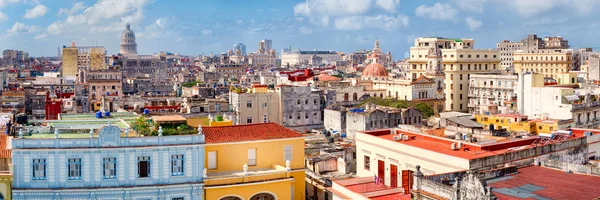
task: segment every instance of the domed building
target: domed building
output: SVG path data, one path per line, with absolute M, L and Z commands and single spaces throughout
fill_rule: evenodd
M 135 41 L 135 35 L 133 31 L 131 30 L 129 22 L 128 24 L 127 22 L 126 27 L 121 36 L 120 50 L 120 54 L 127 55 L 137 55 L 137 45 Z
M 363 71 L 361 76 L 363 80 L 372 80 L 372 79 L 376 80 L 380 79 L 381 80 L 388 78 L 388 74 L 387 70 L 383 65 L 378 62 L 378 55 L 376 52 L 372 54 L 373 62 L 365 67 Z

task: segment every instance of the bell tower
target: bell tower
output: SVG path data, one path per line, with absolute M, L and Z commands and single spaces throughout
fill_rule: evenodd
M 429 51 L 427 58 L 427 67 L 426 76 L 434 80 L 435 82 L 435 87 L 436 91 L 435 98 L 440 99 L 445 98 L 444 87 L 445 75 L 442 63 L 442 54 L 441 50 L 437 46 L 433 46 Z

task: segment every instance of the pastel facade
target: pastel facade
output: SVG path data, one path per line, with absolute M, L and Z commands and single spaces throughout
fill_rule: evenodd
M 13 185 L 13 199 L 178 199 L 203 199 L 203 179 L 202 174 L 204 163 L 204 135 L 191 135 L 147 137 L 121 137 L 129 133 L 122 133 L 118 127 L 109 125 L 100 129 L 97 137 L 92 135 L 88 138 L 61 138 L 60 134 L 54 133 L 59 139 L 13 139 L 13 159 L 15 178 Z
M 242 125 L 223 127 L 206 127 L 203 131 L 206 136 L 205 166 L 208 176 L 204 178 L 205 184 L 206 199 L 239 200 L 280 199 L 305 199 L 304 139 L 301 134 L 274 123 Z
M 490 49 L 474 49 L 474 40 L 470 39 L 464 39 L 438 38 L 435 37 L 431 38 L 419 38 L 415 39 L 415 45 L 410 48 L 410 56 L 409 60 L 410 68 L 410 74 L 413 81 L 422 75 L 426 75 L 430 59 L 428 56 L 431 49 L 437 46 L 441 51 L 440 57 L 445 79 L 444 81 L 445 107 L 446 111 L 468 111 L 468 91 L 469 79 L 471 74 L 488 72 L 491 70 L 499 69 L 500 60 L 498 51 Z

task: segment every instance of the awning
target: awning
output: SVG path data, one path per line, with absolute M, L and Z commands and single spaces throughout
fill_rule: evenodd
M 579 97 L 576 95 L 568 95 L 564 97 L 568 100 L 566 101 L 572 101 L 579 100 Z

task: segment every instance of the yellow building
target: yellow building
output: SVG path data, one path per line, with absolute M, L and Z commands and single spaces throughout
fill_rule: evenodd
M 546 133 L 551 133 L 555 132 L 560 129 L 563 129 L 571 125 L 573 120 L 537 119 L 532 120 L 528 120 L 527 116 L 515 114 L 499 114 L 495 115 L 475 115 L 475 118 L 478 123 L 485 125 L 485 129 L 491 129 L 496 130 L 505 129 L 510 132 L 524 132 L 533 134 Z
M 458 111 L 468 111 L 468 90 L 470 74 L 479 73 L 485 73 L 494 70 L 499 69 L 500 60 L 499 55 L 499 51 L 490 49 L 474 49 L 474 40 L 461 38 L 446 38 L 433 37 L 429 38 L 419 38 L 415 39 L 415 45 L 410 48 L 410 54 L 409 63 L 412 80 L 416 79 L 422 75 L 426 76 L 429 50 L 435 47 L 441 49 L 441 53 L 442 67 L 445 73 L 444 90 L 446 103 L 445 110 Z
M 249 200 L 268 199 L 305 199 L 304 139 L 301 134 L 274 123 L 255 124 L 218 127 L 207 127 L 202 130 L 206 137 L 205 154 L 205 165 L 206 175 L 204 179 L 205 199 Z
M 106 51 L 104 47 L 94 47 L 90 48 L 89 56 L 90 64 L 90 68 L 93 70 L 99 70 L 106 69 Z
M 572 51 L 568 50 L 535 50 L 529 51 L 515 52 L 513 56 L 514 60 L 513 61 L 515 72 L 520 73 L 529 72 L 533 72 L 545 75 L 545 77 L 558 78 L 557 75 L 563 73 L 567 73 L 571 70 L 572 64 Z M 563 82 L 561 79 L 557 82 Z
M 69 47 L 64 47 L 62 53 L 62 66 L 61 70 L 63 78 L 64 77 L 76 77 L 76 76 L 78 72 L 78 49 L 75 45 L 75 43 L 71 43 L 73 44 Z
M 1 172 L 0 173 L 0 199 L 7 200 L 11 200 L 12 198 L 12 189 L 11 191 L 13 179 L 13 174 L 9 172 L 3 172 L 5 171 Z

